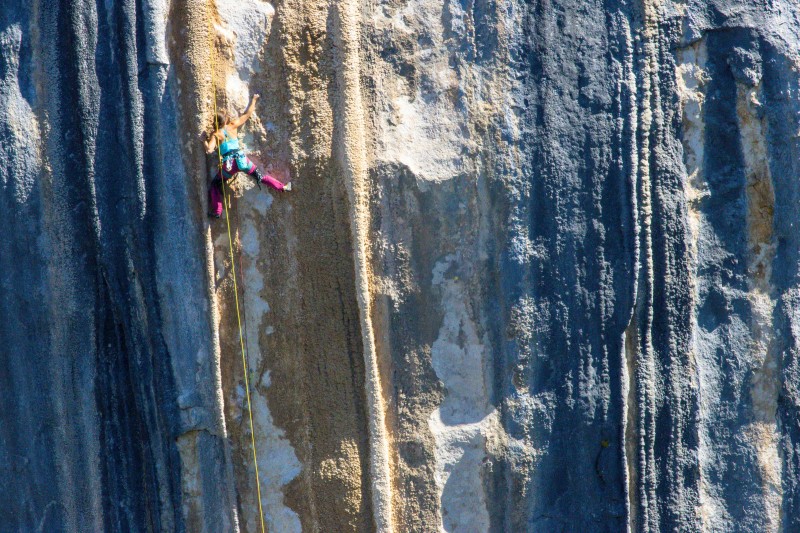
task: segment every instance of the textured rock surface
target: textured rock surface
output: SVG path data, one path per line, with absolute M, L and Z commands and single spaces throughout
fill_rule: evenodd
M 210 126 L 214 102 L 241 111 L 255 91 L 264 95 L 242 137 L 252 154 L 296 190 L 274 195 L 251 187 L 232 200 L 233 249 L 243 309 L 263 507 L 268 531 L 795 531 L 800 529 L 800 229 L 800 8 L 794 0 L 537 0 L 278 0 L 145 0 L 0 2 L 0 204 L 8 226 L 0 245 L 0 531 L 259 531 L 258 507 L 226 225 L 204 218 L 209 170 L 197 136 Z

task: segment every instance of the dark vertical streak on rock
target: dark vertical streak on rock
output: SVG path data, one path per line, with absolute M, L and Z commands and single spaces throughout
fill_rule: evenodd
M 388 359 L 387 366 L 391 371 L 391 389 L 389 405 L 394 406 L 394 413 L 390 419 L 391 433 L 394 438 L 393 467 L 397 494 L 412 493 L 414 498 L 397 498 L 395 511 L 398 517 L 395 525 L 402 530 L 429 530 L 436 523 L 440 505 L 434 478 L 434 441 L 428 425 L 428 417 L 443 400 L 443 387 L 431 365 L 431 345 L 436 339 L 443 312 L 428 292 L 413 291 L 401 300 L 384 295 L 378 297 L 378 301 L 385 299 L 385 314 L 379 312 L 376 328 L 385 332 L 383 342 L 378 343 L 379 352 Z M 372 212 L 373 234 L 380 235 L 387 242 L 397 243 L 398 249 L 392 252 L 375 250 L 373 269 L 375 274 L 386 279 L 413 279 L 417 286 L 430 286 L 433 267 L 440 255 L 427 254 L 424 250 L 437 249 L 443 255 L 446 251 L 435 242 L 443 230 L 443 221 L 438 217 L 425 218 L 420 214 L 433 212 L 434 193 L 420 191 L 409 169 L 390 167 L 375 168 L 371 180 L 383 193 L 373 201 Z M 409 220 L 409 225 L 397 225 L 398 220 Z M 413 258 L 409 265 L 404 262 L 408 257 Z
M 800 124 L 796 118 L 797 100 L 799 96 L 800 78 L 791 58 L 787 56 L 781 48 L 770 43 L 762 43 L 764 51 L 763 108 L 768 128 L 767 146 L 769 151 L 769 162 L 775 191 L 774 228 L 775 241 L 777 246 L 771 272 L 776 292 L 782 295 L 775 308 L 774 313 L 778 344 L 774 349 L 779 354 L 780 382 L 776 419 L 780 436 L 779 451 L 782 464 L 782 495 L 781 524 L 784 531 L 800 530 L 800 386 L 800 290 L 800 272 L 797 267 L 800 256 L 800 239 L 796 222 L 800 217 L 800 146 L 797 135 Z
M 623 133 L 627 101 L 619 106 L 615 64 L 624 61 L 625 50 L 616 43 L 616 35 L 624 28 L 625 10 L 609 3 L 540 2 L 533 4 L 528 20 L 529 109 L 525 122 L 530 134 L 525 136 L 525 196 L 507 198 L 513 218 L 507 222 L 506 256 L 500 268 L 506 301 L 513 307 L 526 300 L 532 301 L 533 343 L 509 343 L 506 394 L 510 402 L 519 395 L 529 396 L 545 404 L 537 418 L 550 418 L 550 424 L 525 422 L 518 412 L 509 411 L 504 424 L 511 437 L 526 441 L 540 451 L 526 478 L 519 464 L 511 469 L 516 480 L 510 493 L 527 495 L 512 500 L 510 526 L 513 530 L 557 530 L 564 527 L 591 530 L 623 528 L 626 521 L 625 476 L 622 448 L 622 339 L 632 308 L 633 228 L 631 221 L 629 173 L 620 154 L 614 152 L 612 141 Z M 567 447 L 573 450 L 568 461 L 556 451 Z M 532 249 L 524 256 L 519 248 L 526 240 Z M 567 443 L 582 442 L 577 448 Z
M 138 111 L 140 98 L 136 81 L 138 69 L 135 36 L 135 3 L 129 1 L 98 6 L 97 19 L 98 40 L 92 58 L 84 57 L 86 68 L 95 70 L 97 85 L 86 89 L 84 113 L 97 118 L 85 122 L 97 123 L 96 135 L 85 144 L 93 159 L 80 166 L 90 181 L 85 188 L 95 194 L 92 203 L 97 213 L 95 235 L 98 258 L 102 305 L 98 309 L 98 316 L 109 315 L 104 321 L 113 320 L 118 332 L 116 345 L 98 347 L 99 358 L 118 358 L 121 367 L 128 367 L 128 372 L 112 378 L 109 389 L 136 414 L 109 426 L 117 430 L 105 434 L 105 444 L 123 439 L 126 434 L 139 435 L 135 446 L 140 447 L 129 466 L 118 471 L 119 465 L 112 459 L 105 462 L 106 476 L 117 481 L 121 493 L 132 492 L 145 504 L 140 508 L 125 506 L 113 492 L 106 492 L 107 528 L 145 530 L 180 529 L 180 467 L 174 443 L 178 419 L 174 386 L 167 353 L 160 334 L 152 257 L 147 232 L 141 225 L 144 206 L 141 157 L 136 151 L 136 143 L 141 141 L 141 117 Z M 118 508 L 125 509 L 125 525 L 113 522 Z M 106 412 L 112 420 L 117 410 Z M 100 399 L 105 391 L 102 387 L 97 390 Z
M 675 89 L 675 66 L 672 53 L 666 44 L 671 28 L 665 24 L 665 29 L 660 30 L 656 56 L 658 69 L 654 74 L 654 98 L 651 105 L 654 116 L 651 159 L 653 226 L 653 338 L 656 372 L 663 375 L 653 376 L 662 391 L 653 394 L 664 395 L 663 404 L 657 397 L 655 404 L 657 408 L 654 431 L 658 487 L 656 492 L 661 528 L 691 530 L 697 525 L 692 515 L 698 504 L 699 479 L 697 472 L 697 399 L 692 366 L 689 359 L 691 308 L 688 256 L 686 237 L 687 209 L 683 191 L 682 148 L 677 140 L 681 121 Z
M 65 506 L 70 501 L 58 483 L 40 484 L 31 481 L 47 479 L 58 467 L 59 457 L 52 451 L 60 449 L 69 454 L 68 445 L 60 446 L 57 429 L 59 422 L 54 399 L 48 388 L 49 365 L 48 348 L 48 309 L 44 304 L 46 296 L 46 275 L 40 270 L 28 267 L 43 261 L 42 251 L 37 240 L 44 224 L 40 216 L 45 206 L 40 184 L 35 183 L 27 202 L 20 202 L 12 192 L 19 171 L 34 173 L 34 180 L 42 175 L 41 167 L 26 164 L 26 155 L 8 151 L 24 149 L 30 141 L 24 137 L 29 131 L 16 129 L 10 106 L 21 100 L 32 103 L 30 87 L 34 82 L 28 71 L 22 70 L 30 60 L 24 57 L 31 52 L 31 20 L 35 13 L 26 5 L 16 10 L 0 9 L 0 155 L 0 210 L 12 221 L 0 243 L 0 288 L 4 296 L 0 301 L 0 339 L 3 349 L 0 359 L 0 476 L 4 481 L 0 486 L 0 523 L 16 531 L 33 524 L 55 528 L 70 521 Z M 35 339 L 40 343 L 32 349 L 31 344 Z

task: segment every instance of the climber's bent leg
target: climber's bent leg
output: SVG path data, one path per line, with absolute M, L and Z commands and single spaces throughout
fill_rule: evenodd
M 256 171 L 256 176 L 262 184 L 264 183 L 272 187 L 277 190 L 281 191 L 285 189 L 285 184 L 284 184 L 268 174 L 263 174 L 263 176 L 257 168 Z
M 255 178 L 261 183 L 266 184 L 275 189 L 280 191 L 284 190 L 285 186 L 284 184 L 268 174 L 263 174 L 253 162 L 248 159 L 246 161 L 249 166 L 249 170 L 244 171 Z

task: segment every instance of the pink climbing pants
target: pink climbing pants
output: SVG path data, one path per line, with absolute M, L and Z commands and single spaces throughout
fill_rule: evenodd
M 219 171 L 212 181 L 209 191 L 210 213 L 211 216 L 218 217 L 222 214 L 223 206 L 222 180 L 223 178 L 226 182 L 238 172 L 243 172 L 259 180 L 260 183 L 266 184 L 279 191 L 284 189 L 284 184 L 279 181 L 268 174 L 262 174 L 255 164 L 251 161 L 242 153 L 227 158 L 223 161 L 221 173 Z

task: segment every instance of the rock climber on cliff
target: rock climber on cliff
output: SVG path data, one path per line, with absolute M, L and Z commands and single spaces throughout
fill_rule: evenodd
M 261 95 L 255 94 L 244 113 L 237 118 L 233 118 L 225 111 L 221 111 L 216 114 L 214 125 L 215 131 L 211 134 L 205 133 L 204 143 L 207 155 L 216 150 L 219 142 L 219 153 L 221 157 L 221 169 L 212 181 L 209 191 L 210 210 L 209 215 L 216 218 L 220 218 L 223 208 L 223 197 L 222 188 L 223 178 L 226 182 L 239 172 L 247 173 L 260 183 L 264 183 L 280 191 L 291 191 L 291 183 L 284 184 L 268 174 L 263 174 L 258 168 L 247 156 L 241 148 L 238 139 L 238 130 L 251 116 Z

